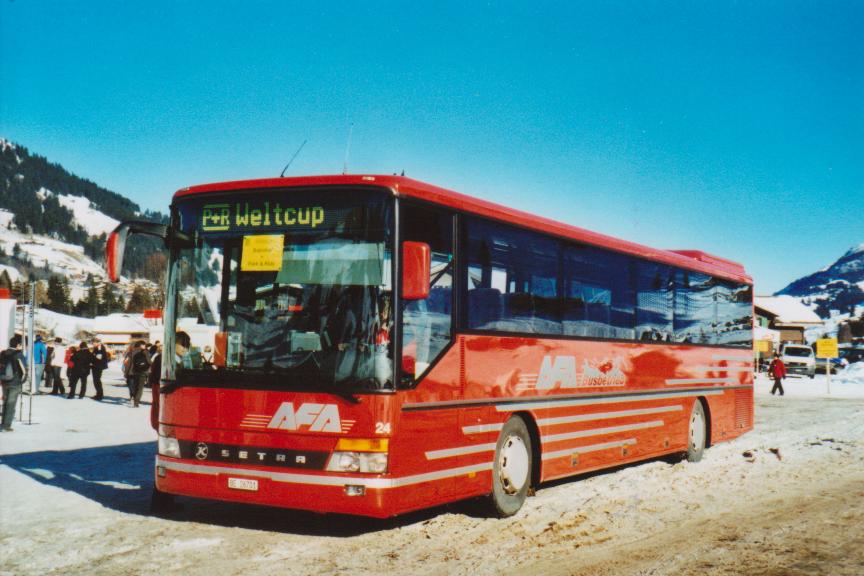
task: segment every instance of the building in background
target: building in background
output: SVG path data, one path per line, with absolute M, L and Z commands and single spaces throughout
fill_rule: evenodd
M 804 334 L 806 329 L 823 325 L 822 319 L 814 312 L 802 304 L 796 298 L 786 295 L 779 296 L 754 296 L 755 321 L 757 326 L 779 332 L 779 342 L 806 343 Z
M 124 348 L 130 341 L 139 339 L 148 340 L 152 321 L 144 318 L 143 314 L 133 313 L 115 313 L 104 316 L 98 316 L 93 320 L 92 331 L 105 345 L 115 349 Z

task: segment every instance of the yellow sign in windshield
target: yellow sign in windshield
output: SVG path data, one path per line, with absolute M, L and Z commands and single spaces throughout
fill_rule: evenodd
M 279 271 L 282 266 L 282 258 L 284 246 L 284 235 L 247 235 L 243 237 L 243 244 L 241 260 L 241 271 Z

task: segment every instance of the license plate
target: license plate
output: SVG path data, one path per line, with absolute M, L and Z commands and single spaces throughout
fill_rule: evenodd
M 258 491 L 258 480 L 253 479 L 233 478 L 228 478 L 228 487 L 234 489 L 252 491 Z

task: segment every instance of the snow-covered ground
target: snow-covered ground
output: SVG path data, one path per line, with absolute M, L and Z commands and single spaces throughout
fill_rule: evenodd
M 763 375 L 756 378 L 756 429 L 739 439 L 711 447 L 701 463 L 654 461 L 543 486 L 515 517 L 496 521 L 476 514 L 472 506 L 453 505 L 382 522 L 339 517 L 321 519 L 310 514 L 224 503 L 186 500 L 184 510 L 166 519 L 147 513 L 156 442 L 148 420 L 149 406 L 129 408 L 116 366 L 107 374 L 105 402 L 42 396 L 33 397 L 32 424 L 15 422 L 15 432 L 0 435 L 0 575 L 90 574 L 244 574 L 618 574 L 864 574 L 864 370 L 864 363 L 832 378 L 830 396 L 824 376 L 787 379 L 785 397 L 769 396 L 771 382 Z

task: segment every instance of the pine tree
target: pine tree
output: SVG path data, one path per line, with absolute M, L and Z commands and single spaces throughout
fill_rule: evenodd
M 72 307 L 70 302 L 68 285 L 65 280 L 53 274 L 49 279 L 46 294 L 46 299 L 45 306 L 47 309 L 62 313 L 69 313 Z
M 126 307 L 126 312 L 143 312 L 143 310 L 153 307 L 153 300 L 151 295 L 147 289 L 140 285 L 136 285 Z
M 86 296 L 83 300 L 84 304 L 84 311 L 83 315 L 86 317 L 93 318 L 100 314 L 100 300 L 97 288 L 96 288 L 95 283 L 91 283 Z
M 101 308 L 103 314 L 109 314 L 123 311 L 123 307 L 120 303 L 115 292 L 114 287 L 110 284 L 106 284 L 103 289 Z

